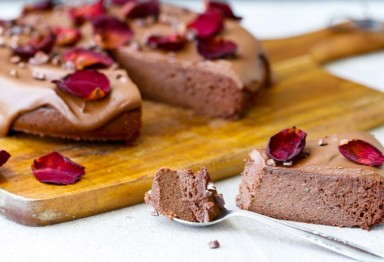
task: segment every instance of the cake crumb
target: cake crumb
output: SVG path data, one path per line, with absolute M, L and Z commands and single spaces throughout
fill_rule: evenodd
M 283 163 L 284 166 L 288 166 L 289 167 L 293 165 L 293 162 L 291 161 L 287 162 L 283 162 Z
M 216 249 L 220 247 L 220 243 L 216 240 L 212 240 L 214 241 L 210 241 L 208 244 L 210 249 Z
M 18 65 L 18 67 L 22 69 L 26 67 L 25 63 L 23 62 L 19 62 Z
M 37 80 L 45 80 L 46 77 L 44 73 L 36 71 L 32 72 L 32 77 Z
M 10 72 L 10 75 L 16 78 L 20 77 L 19 76 L 18 71 L 16 69 L 12 69 Z
M 19 56 L 12 56 L 10 59 L 10 61 L 11 63 L 16 64 L 20 62 L 21 61 L 21 57 Z
M 349 140 L 347 139 L 343 139 L 340 141 L 340 145 L 344 145 L 349 143 Z
M 268 159 L 266 162 L 267 165 L 270 166 L 275 167 L 276 165 L 276 164 L 275 160 L 271 159 Z
M 38 51 L 34 56 L 29 59 L 29 64 L 34 65 L 39 65 L 46 64 L 49 60 L 50 59 L 49 55 L 44 52 L 40 51 Z
M 325 146 L 329 144 L 323 139 L 319 139 L 318 144 L 320 146 Z

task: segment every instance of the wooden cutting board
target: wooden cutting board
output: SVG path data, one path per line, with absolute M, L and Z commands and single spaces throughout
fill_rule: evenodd
M 133 145 L 70 142 L 53 139 L 44 139 L 20 134 L 0 139 L 0 148 L 5 149 L 11 153 L 12 157 L 7 164 L 0 169 L 0 210 L 4 216 L 21 224 L 37 226 L 67 221 L 116 209 L 142 202 L 144 193 L 150 188 L 155 171 L 160 167 L 167 166 L 177 169 L 182 168 L 197 168 L 207 165 L 215 181 L 238 174 L 243 170 L 243 160 L 253 148 L 265 145 L 269 137 L 280 130 L 294 125 L 308 132 L 310 138 L 314 138 L 337 131 L 352 129 L 369 129 L 384 124 L 384 94 L 352 82 L 331 75 L 322 68 L 321 64 L 336 59 L 379 49 L 384 47 L 384 34 L 360 32 L 346 25 L 335 30 L 328 29 L 293 38 L 269 41 L 263 41 L 271 57 L 273 71 L 276 76 L 276 84 L 261 95 L 256 106 L 243 119 L 236 121 L 212 120 L 194 116 L 191 112 L 152 102 L 144 102 L 143 130 L 141 138 Z M 34 159 L 55 150 L 59 151 L 86 167 L 86 174 L 82 180 L 73 185 L 59 186 L 40 183 L 33 177 L 30 166 Z

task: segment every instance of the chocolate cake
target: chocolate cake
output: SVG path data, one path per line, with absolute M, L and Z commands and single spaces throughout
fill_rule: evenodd
M 236 201 L 240 208 L 280 219 L 344 227 L 359 227 L 366 229 L 376 224 L 384 222 L 384 172 L 383 167 L 367 166 L 358 164 L 344 157 L 338 150 L 338 146 L 348 140 L 361 139 L 371 144 L 383 152 L 383 148 L 380 144 L 372 135 L 362 132 L 355 131 L 344 134 L 339 134 L 326 137 L 318 141 L 311 141 L 306 145 L 307 157 L 300 157 L 295 161 L 283 164 L 272 160 L 266 154 L 266 150 L 255 150 L 251 152 L 250 157 L 245 166 L 240 187 L 240 191 Z
M 151 205 L 161 214 L 171 218 L 177 218 L 193 222 L 206 222 L 214 220 L 220 213 L 224 206 L 224 201 L 222 195 L 217 192 L 215 187 L 212 182 L 209 174 L 206 168 L 203 168 L 195 174 L 192 170 L 182 170 L 178 171 L 167 168 L 162 168 L 157 171 L 154 177 L 152 189 L 145 194 L 145 202 Z
M 0 135 L 4 136 L 12 130 L 39 135 L 84 140 L 120 140 L 131 141 L 139 136 L 141 123 L 141 97 L 186 108 L 210 117 L 238 118 L 252 105 L 259 91 L 269 83 L 270 75 L 266 54 L 258 41 L 239 25 L 239 18 L 233 14 L 227 5 L 208 0 L 205 13 L 198 14 L 184 8 L 160 4 L 158 0 L 138 1 L 113 1 L 109 4 L 102 0 L 77 6 L 55 5 L 53 1 L 47 0 L 25 7 L 20 17 L 14 21 L 1 21 L 3 46 L 0 50 L 0 57 L 4 63 L 0 73 L 0 92 L 5 95 L 0 96 Z M 55 84 L 79 69 L 96 69 L 105 74 L 111 83 L 111 93 L 97 101 L 89 101 L 60 91 Z M 104 61 L 92 63 L 94 57 L 88 58 L 78 57 L 66 62 L 65 53 L 80 48 L 85 52 L 102 53 Z M 42 47 L 42 39 L 29 41 L 27 46 L 20 48 L 19 43 L 25 36 L 33 38 L 37 31 L 42 35 L 52 35 L 52 44 Z M 207 28 L 215 30 L 207 34 Z M 26 51 L 29 57 L 24 57 Z

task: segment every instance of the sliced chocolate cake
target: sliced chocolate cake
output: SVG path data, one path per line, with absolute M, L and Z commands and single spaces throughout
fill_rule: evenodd
M 151 205 L 161 214 L 171 218 L 177 218 L 193 222 L 206 222 L 214 220 L 220 213 L 224 206 L 224 201 L 222 195 L 217 192 L 215 187 L 212 182 L 209 174 L 206 168 L 203 168 L 195 174 L 192 170 L 182 170 L 178 171 L 167 168 L 161 168 L 156 172 L 153 182 L 152 188 L 145 196 L 145 202 Z
M 382 165 L 384 161 L 383 148 L 373 136 L 367 133 L 355 131 L 349 133 L 333 135 L 316 141 L 310 141 L 302 152 L 292 159 L 277 159 L 284 154 L 270 143 L 267 150 L 255 150 L 251 153 L 244 170 L 239 194 L 237 198 L 237 205 L 242 209 L 249 210 L 280 219 L 344 227 L 359 227 L 366 229 L 376 224 L 384 223 L 384 171 Z M 294 137 L 289 137 L 289 151 L 294 152 L 292 144 L 296 144 L 300 148 L 304 148 L 305 144 L 296 142 Z M 343 147 L 348 149 L 342 155 Z M 367 141 L 368 145 L 360 141 Z M 353 141 L 347 145 L 348 141 Z

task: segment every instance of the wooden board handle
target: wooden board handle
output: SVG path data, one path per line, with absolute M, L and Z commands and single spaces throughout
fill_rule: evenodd
M 366 32 L 354 30 L 354 32 L 346 33 L 339 32 L 334 32 L 334 36 L 330 39 L 324 40 L 314 45 L 310 52 L 316 62 L 323 64 L 331 61 L 352 56 L 370 52 L 378 50 L 384 48 L 384 32 L 379 33 L 377 32 Z
M 316 62 L 322 64 L 335 60 L 361 54 L 378 50 L 384 49 L 384 30 L 374 32 L 360 30 L 350 24 L 346 23 L 304 35 L 288 38 L 276 40 L 264 40 L 263 43 L 270 55 L 271 62 L 274 63 L 287 60 L 301 56 L 311 55 Z

